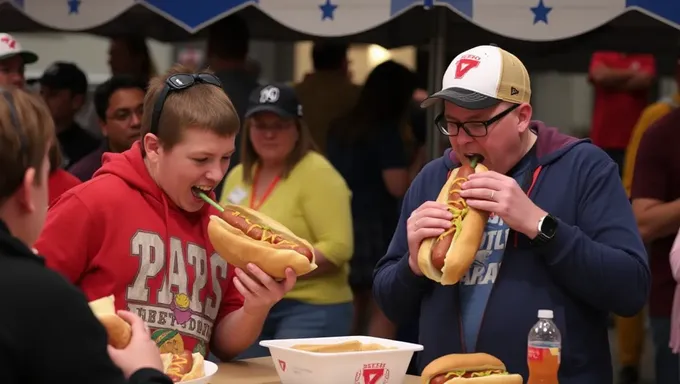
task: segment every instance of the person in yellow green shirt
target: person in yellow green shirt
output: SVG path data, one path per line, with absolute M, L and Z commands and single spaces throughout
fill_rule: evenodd
M 622 367 L 620 384 L 637 382 L 639 375 L 638 368 L 643 350 L 645 335 L 645 323 L 644 310 L 634 316 L 626 318 L 615 316 L 615 326 L 619 343 L 618 359 Z M 673 95 L 664 98 L 650 105 L 643 111 L 634 128 L 628 145 L 626 149 L 622 175 L 622 181 L 627 194 L 631 198 L 631 189 L 633 181 L 636 157 L 641 140 L 648 128 L 675 108 L 680 106 L 680 94 L 677 90 Z M 676 87 L 680 91 L 680 59 L 676 68 Z
M 318 268 L 310 273 L 299 277 L 295 286 L 284 298 L 271 309 L 263 327 L 259 340 L 337 336 L 349 336 L 353 317 L 353 296 L 348 281 L 350 260 L 353 253 L 353 232 L 351 210 L 351 193 L 343 178 L 323 156 L 319 154 L 309 132 L 302 119 L 302 107 L 292 87 L 282 84 L 269 84 L 256 89 L 251 95 L 244 122 L 241 145 L 241 163 L 230 172 L 225 181 L 220 202 L 247 206 L 265 214 L 280 222 L 298 236 L 307 240 L 313 245 Z M 269 352 L 256 342 L 237 359 L 266 356 Z
M 642 113 L 635 126 L 626 150 L 623 173 L 623 183 L 629 198 L 633 179 L 636 156 L 640 142 L 644 134 L 651 125 L 664 116 L 673 109 L 680 106 L 680 93 L 676 92 L 674 95 L 665 98 L 648 106 Z M 680 79 L 676 80 L 680 83 Z

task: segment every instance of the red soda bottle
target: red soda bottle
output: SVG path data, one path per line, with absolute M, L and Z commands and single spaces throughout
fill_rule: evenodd
M 528 336 L 528 350 L 527 355 L 529 374 L 529 378 L 527 384 L 558 384 L 558 373 L 560 361 L 561 345 L 561 335 L 553 320 L 553 310 L 538 310 L 538 321 L 532 328 Z

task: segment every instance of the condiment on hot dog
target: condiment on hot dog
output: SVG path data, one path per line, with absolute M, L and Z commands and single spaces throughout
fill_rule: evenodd
M 167 353 L 161 354 L 161 359 L 163 363 L 164 372 L 174 383 L 183 382 L 203 377 L 205 376 L 204 359 L 200 353 L 193 353 L 190 351 L 186 350 L 179 354 L 175 354 Z
M 497 358 L 491 355 L 483 353 L 475 353 L 471 354 L 454 354 L 446 355 L 436 359 L 426 366 L 421 375 L 421 384 L 455 384 L 459 383 L 480 384 L 522 384 L 523 382 L 521 375 L 508 373 L 504 364 Z
M 460 196 L 461 186 L 468 178 L 473 173 L 489 171 L 486 167 L 473 159 L 470 165 L 466 164 L 453 170 L 437 198 L 437 202 L 446 204 L 453 215 L 450 228 L 437 237 L 426 239 L 421 244 L 418 255 L 418 264 L 425 276 L 444 285 L 451 285 L 458 282 L 471 266 L 482 240 L 484 230 L 489 214 L 469 207 L 464 199 Z
M 248 215 L 238 210 L 233 207 L 225 208 L 221 218 L 230 225 L 238 229 L 255 240 L 266 242 L 277 248 L 284 249 L 291 249 L 303 255 L 311 262 L 313 259 L 313 253 L 311 249 L 301 244 L 295 239 L 283 233 L 276 231 L 256 217 Z
M 310 243 L 294 234 L 287 228 L 273 219 L 257 211 L 244 207 L 230 204 L 221 207 L 205 196 L 201 195 L 222 212 L 220 216 L 211 216 L 208 226 L 208 236 L 217 253 L 229 263 L 244 270 L 248 263 L 252 263 L 274 278 L 281 279 L 285 278 L 285 270 L 290 267 L 299 277 L 316 269 L 314 250 Z

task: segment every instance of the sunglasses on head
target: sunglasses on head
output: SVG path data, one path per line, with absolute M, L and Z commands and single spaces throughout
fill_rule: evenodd
M 181 73 L 170 76 L 165 82 L 165 85 L 158 97 L 155 103 L 153 111 L 150 132 L 156 135 L 158 134 L 158 126 L 162 110 L 165 102 L 170 92 L 176 92 L 184 90 L 200 83 L 207 84 L 222 88 L 222 83 L 215 75 L 207 73 L 189 74 Z

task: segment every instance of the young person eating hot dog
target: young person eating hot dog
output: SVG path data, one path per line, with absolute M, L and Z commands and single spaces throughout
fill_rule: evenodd
M 288 269 L 284 282 L 276 282 L 256 267 L 249 268 L 250 275 L 229 266 L 214 250 L 208 238 L 207 229 L 210 215 L 219 215 L 217 211 L 198 197 L 200 190 L 215 197 L 211 191 L 224 176 L 234 149 L 234 138 L 239 128 L 239 120 L 232 104 L 214 74 L 194 73 L 178 65 L 163 76 L 152 79 L 145 100 L 141 126 L 142 140 L 121 154 L 105 154 L 102 167 L 93 178 L 63 195 L 50 209 L 44 231 L 35 247 L 45 255 L 49 267 L 56 269 L 81 288 L 90 300 L 114 295 L 116 307 L 128 309 L 138 314 L 146 321 L 161 352 L 180 354 L 186 350 L 206 356 L 209 349 L 222 359 L 230 359 L 248 347 L 257 338 L 269 310 L 295 283 L 295 273 Z
M 53 383 L 63 378 L 69 382 L 78 384 L 101 383 L 171 384 L 170 379 L 162 373 L 163 366 L 157 347 L 150 338 L 142 319 L 130 312 L 120 312 L 117 317 L 128 323 L 130 334 L 125 345 L 117 349 L 110 347 L 107 354 L 107 333 L 88 306 L 85 296 L 55 272 L 45 267 L 44 260 L 30 249 L 43 227 L 48 204 L 50 160 L 49 150 L 54 139 L 54 124 L 47 106 L 36 96 L 15 88 L 0 87 L 0 166 L 2 173 L 0 180 L 0 289 L 4 294 L 2 314 L 0 318 L 0 368 L 3 384 L 33 383 L 38 384 Z
M 303 110 L 293 88 L 282 84 L 267 84 L 252 92 L 245 118 L 242 139 L 242 162 L 230 172 L 225 181 L 222 197 L 222 203 L 239 204 L 267 215 L 284 225 L 297 236 L 307 241 L 314 249 L 316 269 L 299 277 L 295 288 L 273 307 L 264 325 L 260 339 L 306 338 L 349 335 L 353 316 L 352 293 L 348 281 L 349 263 L 353 250 L 353 241 L 350 192 L 342 177 L 323 156 L 319 154 L 303 119 Z M 239 357 L 243 358 L 265 356 L 269 351 L 255 343 Z
M 567 136 L 539 121 L 532 121 L 531 92 L 529 74 L 519 58 L 495 46 L 478 46 L 456 56 L 443 76 L 443 89 L 424 102 L 424 106 L 443 103 L 443 113 L 434 120 L 441 133 L 448 136 L 451 146 L 441 158 L 431 161 L 418 175 L 405 196 L 401 218 L 387 253 L 376 267 L 374 289 L 376 299 L 388 317 L 397 322 L 408 320 L 413 312 L 419 311 L 420 341 L 425 347 L 417 362 L 420 369 L 438 357 L 453 353 L 485 352 L 500 358 L 511 372 L 527 377 L 527 334 L 536 321 L 537 309 L 551 309 L 563 337 L 559 379 L 561 384 L 604 383 L 613 381 L 607 330 L 608 312 L 629 316 L 639 312 L 646 302 L 651 280 L 645 250 L 615 163 L 602 151 L 588 141 Z

